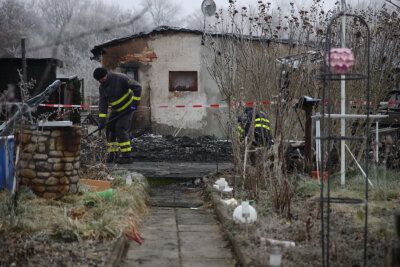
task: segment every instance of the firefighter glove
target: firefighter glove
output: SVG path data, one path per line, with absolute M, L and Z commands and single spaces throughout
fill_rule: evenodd
M 130 105 L 132 106 L 130 107 L 131 111 L 134 111 L 138 108 L 134 105 Z

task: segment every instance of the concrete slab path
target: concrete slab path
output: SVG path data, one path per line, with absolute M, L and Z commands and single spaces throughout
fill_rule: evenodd
M 141 245 L 133 241 L 130 243 L 125 257 L 121 263 L 121 266 L 155 266 L 159 267 L 163 266 L 180 267 L 222 267 L 235 266 L 236 262 L 232 253 L 230 245 L 223 237 L 219 222 L 217 220 L 213 210 L 201 204 L 201 197 L 198 189 L 185 186 L 171 185 L 172 186 L 157 188 L 152 191 L 152 207 L 149 215 L 144 222 L 144 226 L 139 233 L 143 240 Z M 176 203 L 171 207 L 166 207 L 165 203 Z M 192 204 L 197 207 L 190 207 Z

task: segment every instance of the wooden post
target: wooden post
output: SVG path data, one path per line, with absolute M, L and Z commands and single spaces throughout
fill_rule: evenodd
M 306 113 L 305 132 L 305 147 L 304 151 L 305 169 L 305 173 L 311 174 L 313 167 L 313 163 L 312 165 L 313 160 L 312 153 L 312 113 L 314 105 L 316 105 L 322 100 L 318 99 L 314 99 L 308 96 L 303 96 L 300 101 L 301 105 L 301 107 Z
M 26 83 L 27 81 L 27 70 L 26 57 L 25 38 L 22 38 L 21 41 L 21 50 L 22 68 L 23 82 Z
M 303 105 L 303 109 L 304 109 L 306 113 L 305 132 L 305 147 L 304 151 L 305 161 L 305 173 L 307 173 L 311 174 L 312 168 L 312 118 L 311 118 L 314 102 L 305 102 Z

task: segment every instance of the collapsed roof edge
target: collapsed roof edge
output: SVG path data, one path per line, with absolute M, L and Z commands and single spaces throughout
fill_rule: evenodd
M 122 43 L 126 41 L 131 40 L 136 38 L 140 38 L 148 36 L 155 34 L 178 33 L 190 33 L 199 35 L 203 35 L 203 31 L 199 30 L 182 28 L 177 27 L 165 26 L 160 26 L 151 30 L 137 33 L 127 36 L 110 40 L 98 45 L 95 45 L 91 52 L 94 56 L 90 59 L 98 59 L 102 52 L 102 48 Z M 319 45 L 315 42 L 310 41 L 304 42 L 298 40 L 282 39 L 273 39 L 269 38 L 246 35 L 243 36 L 246 39 L 257 41 L 274 41 L 280 43 L 298 45 L 300 44 L 315 47 Z M 206 32 L 207 35 L 216 36 L 227 36 L 242 37 L 229 33 Z

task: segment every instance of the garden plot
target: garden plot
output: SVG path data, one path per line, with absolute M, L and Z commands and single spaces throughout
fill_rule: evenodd
M 107 262 L 111 251 L 118 238 L 131 231 L 132 226 L 128 218 L 131 218 L 139 227 L 143 216 L 147 211 L 146 203 L 147 197 L 147 182 L 141 175 L 124 171 L 110 172 L 112 194 L 104 198 L 101 194 L 91 195 L 91 188 L 83 184 L 79 184 L 79 192 L 74 195 L 67 195 L 58 200 L 49 200 L 36 197 L 29 189 L 23 189 L 15 200 L 9 192 L 4 191 L 0 192 L 0 209 L 2 215 L 0 219 L 0 244 L 1 250 L 0 265 L 14 265 L 19 266 L 30 265 L 39 266 L 54 265 L 77 266 L 104 266 Z M 132 183 L 128 186 L 125 180 L 128 175 L 132 175 Z
M 291 175 L 289 179 L 292 185 L 289 189 L 291 197 L 290 210 L 290 218 L 280 210 L 274 209 L 274 201 L 269 184 L 259 191 L 259 196 L 251 205 L 258 211 L 258 218 L 256 223 L 250 224 L 246 236 L 246 228 L 244 224 L 235 223 L 232 217 L 233 211 L 240 202 L 247 199 L 246 193 L 241 190 L 241 186 L 236 177 L 236 183 L 233 193 L 223 193 L 223 202 L 217 188 L 208 187 L 218 213 L 222 218 L 225 229 L 232 240 L 236 251 L 244 264 L 250 266 L 267 266 L 272 245 L 269 239 L 294 242 L 295 247 L 284 247 L 282 251 L 282 266 L 317 266 L 322 265 L 320 203 L 313 201 L 320 196 L 320 183 L 307 176 Z M 368 243 L 367 256 L 368 266 L 382 266 L 390 261 L 394 250 L 399 241 L 396 234 L 394 213 L 400 206 L 400 181 L 396 172 L 378 168 L 372 167 L 370 172 L 374 186 L 369 189 L 368 228 Z M 364 204 L 331 204 L 330 235 L 330 262 L 336 266 L 361 266 L 363 262 L 364 228 Z M 340 175 L 333 175 L 331 187 L 331 197 L 363 198 L 365 184 L 362 176 L 357 170 L 351 170 L 347 172 L 348 178 L 345 186 L 340 186 Z M 212 182 L 223 175 L 230 185 L 235 185 L 235 175 L 231 173 L 225 173 L 209 178 Z M 225 201 L 233 197 L 238 201 L 237 205 L 228 205 L 234 201 Z M 327 232 L 325 223 L 325 233 Z

